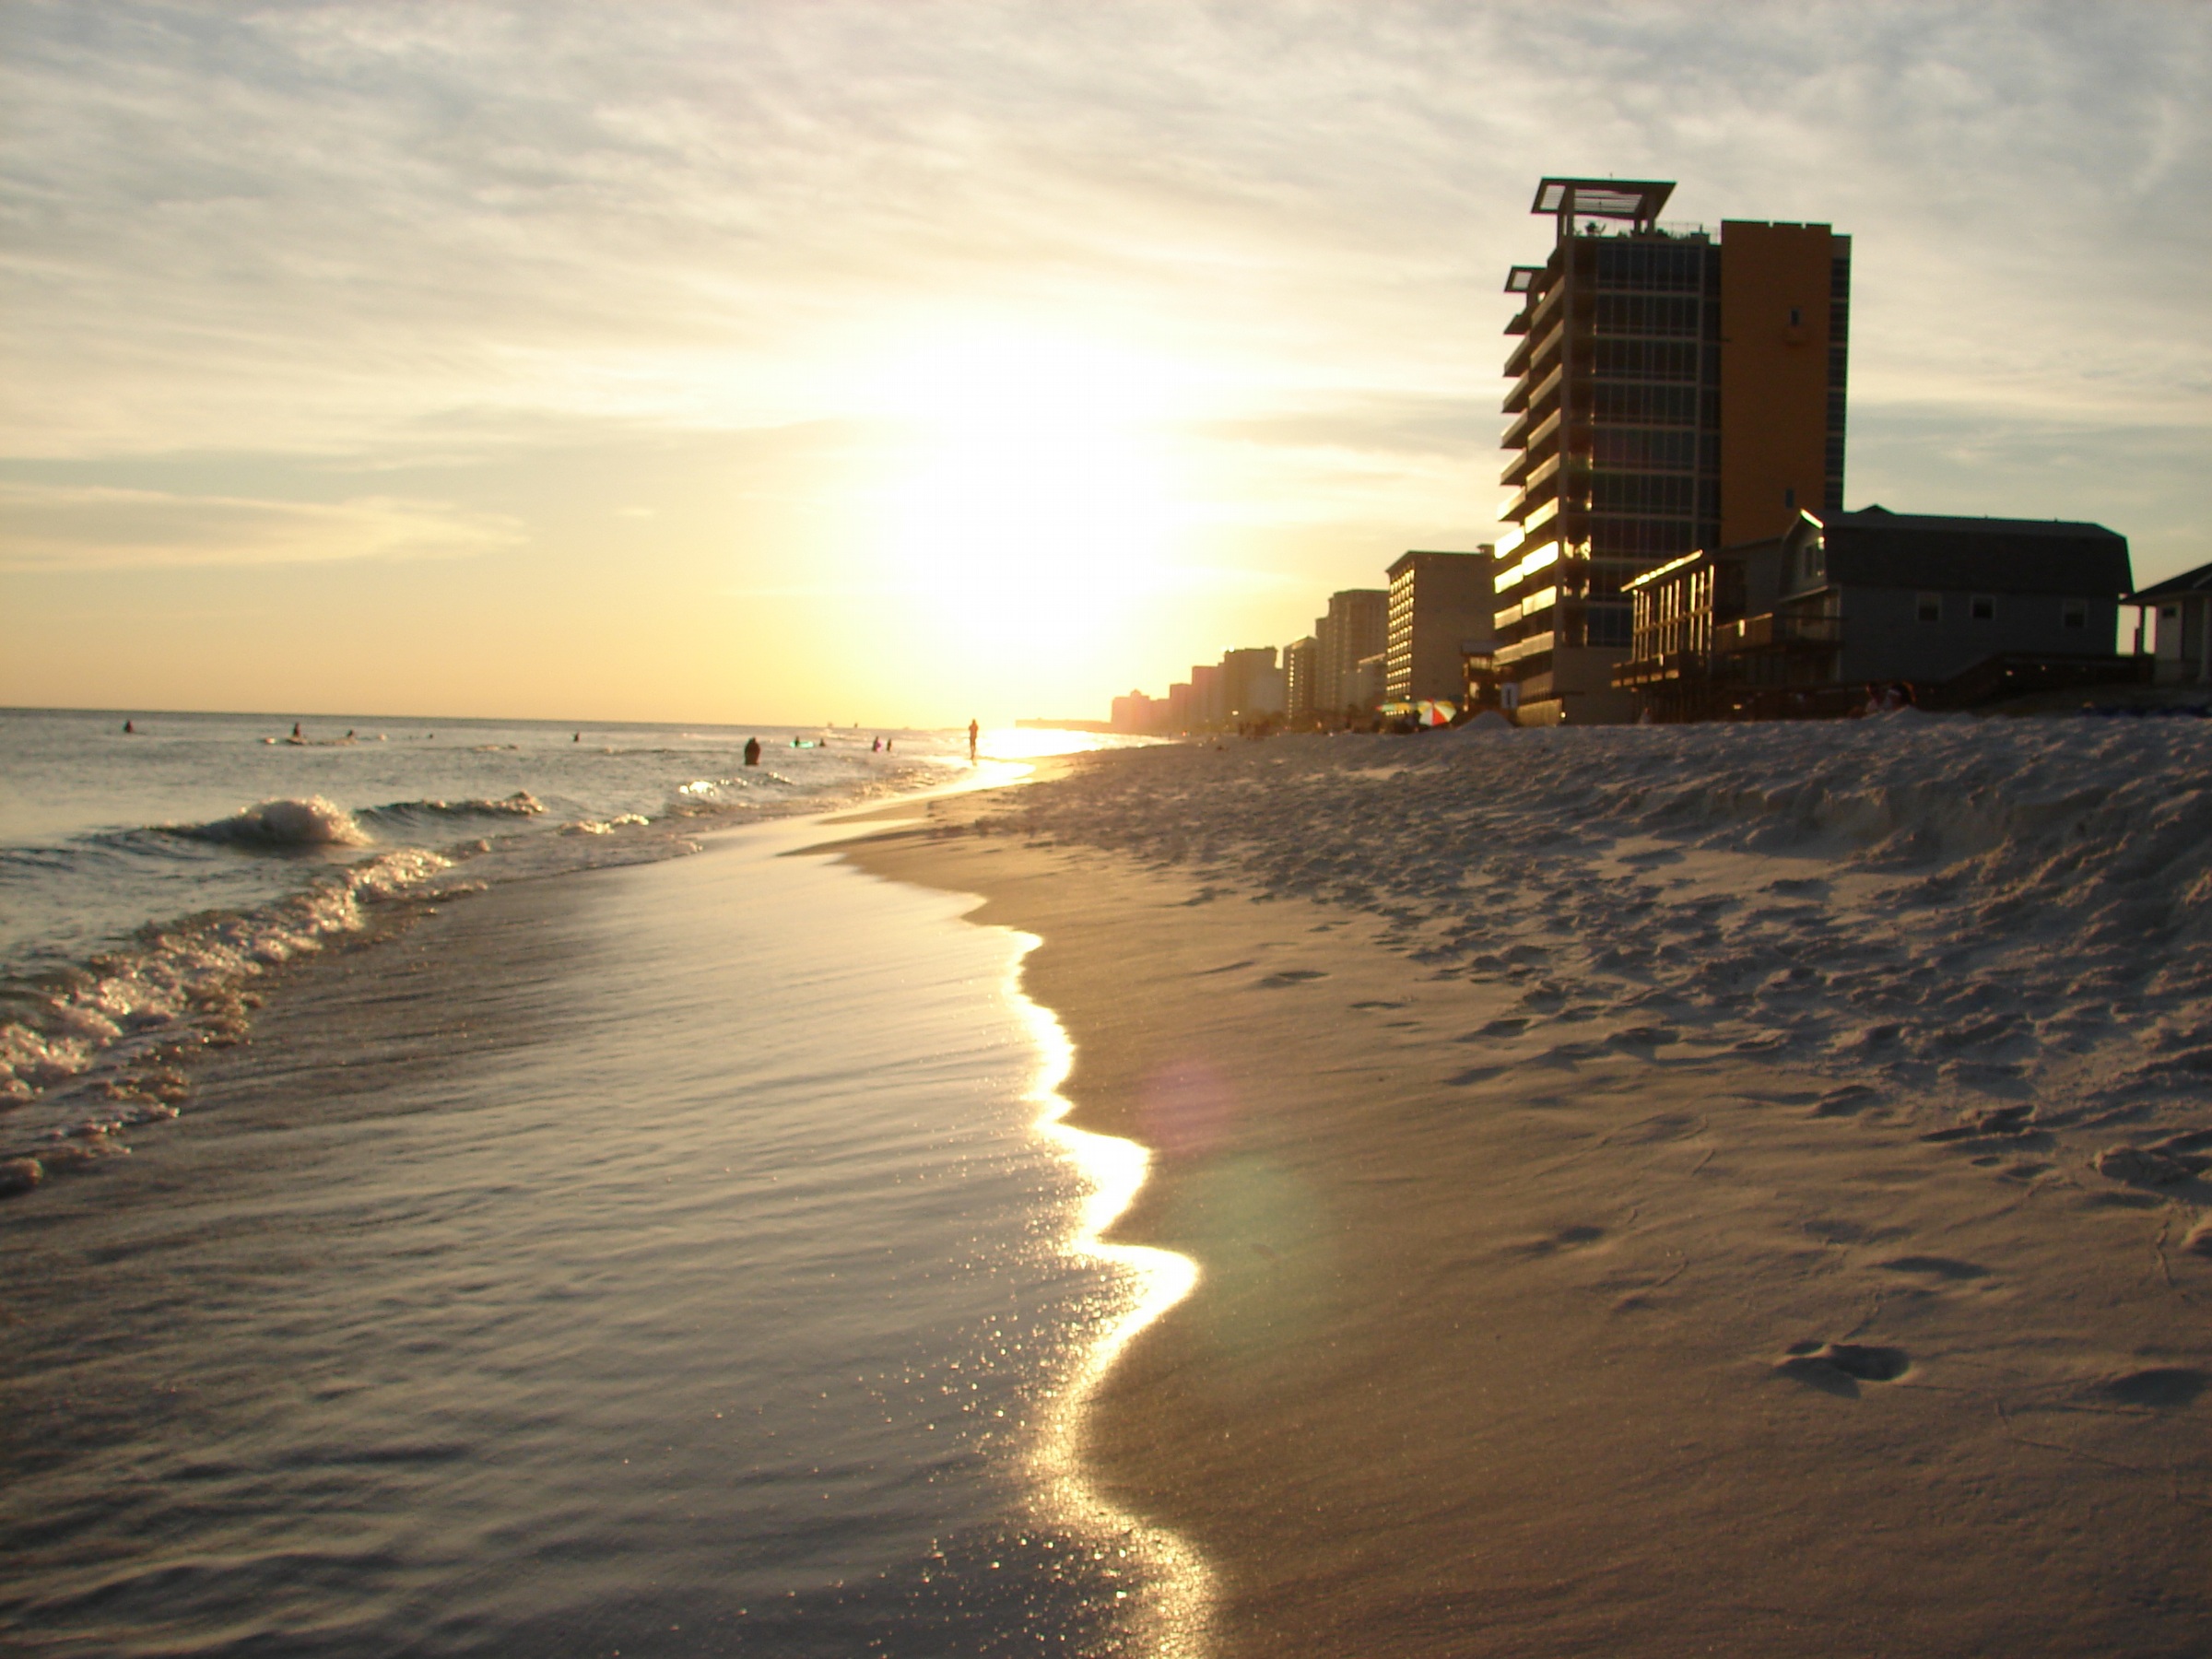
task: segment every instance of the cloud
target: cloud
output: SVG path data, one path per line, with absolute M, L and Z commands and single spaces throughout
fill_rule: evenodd
M 1677 177 L 1683 215 L 1827 218 L 1859 237 L 1858 385 L 1879 397 L 2184 419 L 2212 397 L 2202 285 L 2212 224 L 2176 194 L 2212 159 L 2212 10 L 2171 5 L 1297 4 L 723 4 L 229 6 L 119 2 L 97 7 L 16 5 L 0 23 L 0 90 L 14 114 L 0 178 L 0 313 L 17 404 L 0 449 L 41 455 L 174 447 L 180 431 L 228 447 L 347 446 L 442 408 L 467 406 L 737 425 L 860 414 L 870 357 L 947 313 L 1028 320 L 1218 363 L 1216 417 L 1266 418 L 1322 383 L 1441 398 L 1495 382 L 1503 267 L 1542 246 L 1524 203 L 1539 171 L 1589 171 Z
M 442 503 L 375 497 L 319 503 L 187 495 L 143 489 L 0 483 L 0 569 L 15 572 L 80 571 L 114 569 L 305 564 L 345 560 L 463 558 L 500 550 L 522 539 L 514 521 Z
M 1303 451 L 1333 451 L 1394 455 L 1447 456 L 1460 461 L 1488 452 L 1497 441 L 1500 424 L 1495 398 L 1372 394 L 1352 394 L 1302 407 L 1192 424 L 1193 433 L 1229 442 Z

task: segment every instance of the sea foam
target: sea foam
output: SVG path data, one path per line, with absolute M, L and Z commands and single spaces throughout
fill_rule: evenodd
M 322 877 L 304 889 L 265 907 L 241 912 L 206 914 L 146 931 L 135 946 L 100 956 L 62 987 L 48 991 L 23 1017 L 0 1025 L 0 1104 L 22 1106 L 71 1081 L 106 1082 L 108 1098 L 135 1099 L 122 1072 L 168 1058 L 182 1049 L 234 1039 L 243 1028 L 242 983 L 339 935 L 361 931 L 367 907 L 413 889 L 453 866 L 448 859 L 422 849 L 387 852 Z M 41 1128 L 50 1136 L 88 1125 L 9 1119 L 11 1143 Z

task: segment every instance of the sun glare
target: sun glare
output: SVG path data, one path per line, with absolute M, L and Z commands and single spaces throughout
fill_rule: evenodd
M 1160 365 L 1092 343 L 1006 334 L 946 340 L 912 353 L 887 377 L 885 404 L 913 435 L 903 467 L 888 492 L 883 549 L 896 586 L 925 594 L 944 610 L 950 635 L 973 646 L 1080 656 L 1112 638 L 1143 596 L 1157 592 L 1171 572 L 1181 520 L 1167 423 L 1176 411 L 1174 379 Z

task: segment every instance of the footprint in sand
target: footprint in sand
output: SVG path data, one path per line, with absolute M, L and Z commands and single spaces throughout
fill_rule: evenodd
M 2178 1184 L 2188 1181 L 2201 1170 L 2207 1160 L 2198 1156 L 2178 1155 L 2158 1147 L 2116 1146 L 2097 1153 L 2092 1165 L 2105 1178 L 2133 1186 Z
M 2097 1392 L 2107 1399 L 2123 1405 L 2160 1409 L 2181 1408 L 2193 1405 L 2212 1380 L 2204 1371 L 2183 1367 L 2154 1367 L 2118 1376 L 2101 1383 Z
M 1585 1224 L 1570 1226 L 1546 1237 L 1524 1241 L 1512 1247 L 1515 1253 L 1535 1257 L 1546 1256 L 1594 1242 L 1605 1236 L 1605 1229 Z
M 1831 1117 L 1853 1115 L 1873 1102 L 1877 1092 L 1868 1085 L 1853 1084 L 1831 1090 L 1822 1096 L 1813 1106 L 1811 1115 L 1818 1117 Z
M 1888 1271 L 1952 1281 L 1962 1281 L 1987 1277 L 1990 1270 L 1971 1262 L 1936 1255 L 1915 1254 L 1895 1257 L 1877 1265 Z
M 1898 1380 L 1911 1369 L 1910 1358 L 1902 1348 L 1850 1343 L 1818 1343 L 1806 1341 L 1791 1345 L 1786 1357 L 1773 1367 L 1777 1373 L 1841 1397 L 1857 1397 L 1861 1382 L 1887 1382 Z
M 1266 975 L 1256 982 L 1260 988 L 1278 988 L 1327 977 L 1322 971 L 1302 970 L 1284 970 Z

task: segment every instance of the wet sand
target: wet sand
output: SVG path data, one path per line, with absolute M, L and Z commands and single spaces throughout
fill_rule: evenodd
M 1413 960 L 1378 915 L 1290 897 L 1266 899 L 1120 854 L 1024 837 L 986 796 L 935 802 L 922 829 L 894 830 L 847 854 L 877 874 L 987 898 L 971 920 L 1041 935 L 1024 982 L 1074 1041 L 1073 1123 L 1152 1146 L 1154 1172 L 1118 1235 L 1194 1256 L 1197 1290 L 1130 1348 L 1100 1394 L 1088 1437 L 1100 1480 L 1126 1506 L 1178 1530 L 1213 1562 L 1222 1654 L 2196 1653 L 2212 1635 L 2211 1261 L 2181 1247 L 2203 1181 L 2151 1192 L 1971 1139 L 1928 1142 L 1924 1123 L 1873 1110 L 1768 1058 L 1683 1047 L 1663 1028 L 1592 1024 L 1578 1043 L 1515 1043 L 1513 988 Z

